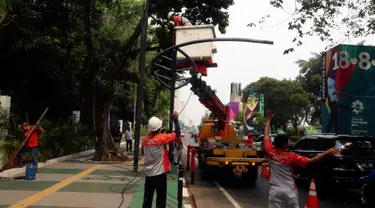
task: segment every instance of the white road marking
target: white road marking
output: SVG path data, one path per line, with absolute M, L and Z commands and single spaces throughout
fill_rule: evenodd
M 219 189 L 227 198 L 235 208 L 241 208 L 241 207 L 228 192 L 217 182 L 215 180 L 214 183 Z
M 215 180 L 214 183 L 219 189 L 227 198 L 231 203 L 234 207 L 235 208 L 241 208 L 241 207 L 227 191 L 217 182 Z M 187 148 L 186 143 L 191 144 L 192 141 L 190 140 L 189 141 L 187 137 L 184 138 L 186 139 L 182 141 L 184 141 L 183 144 L 184 149 L 187 151 Z M 197 158 L 195 158 L 196 162 L 197 165 L 198 163 L 198 162 Z M 184 207 L 187 207 L 185 204 Z M 188 138 L 190 139 L 192 138 Z

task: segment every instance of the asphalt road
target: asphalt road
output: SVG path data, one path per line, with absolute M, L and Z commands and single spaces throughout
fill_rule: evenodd
M 221 177 L 219 173 L 215 174 L 214 181 L 205 181 L 200 178 L 198 167 L 195 176 L 195 184 L 190 186 L 190 190 L 194 196 L 198 208 L 224 208 L 228 207 L 241 208 L 259 208 L 268 207 L 268 201 L 269 183 L 265 178 L 259 177 L 255 184 L 255 185 L 249 187 L 243 184 L 241 180 L 237 175 L 230 178 L 226 177 Z M 319 206 L 321 208 L 355 208 L 360 207 L 360 194 L 359 190 L 349 190 L 341 189 L 336 191 L 331 196 L 321 197 L 318 192 Z M 298 183 L 299 199 L 300 207 L 304 207 L 307 200 L 309 186 L 309 182 L 305 183 Z M 188 136 L 183 139 L 184 147 L 182 160 L 186 162 L 186 145 L 196 145 L 195 140 Z

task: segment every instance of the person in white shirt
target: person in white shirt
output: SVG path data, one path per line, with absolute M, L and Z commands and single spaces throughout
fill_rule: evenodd
M 125 132 L 126 148 L 126 150 L 127 152 L 132 151 L 132 143 L 133 137 L 132 132 L 129 126 L 128 126 Z

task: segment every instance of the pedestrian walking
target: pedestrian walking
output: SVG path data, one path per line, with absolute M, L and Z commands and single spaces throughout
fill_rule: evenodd
M 287 148 L 289 145 L 289 137 L 286 135 L 277 135 L 274 140 L 274 147 L 269 137 L 270 126 L 273 116 L 273 112 L 269 110 L 266 113 L 267 120 L 264 131 L 264 147 L 269 160 L 270 172 L 270 176 L 269 181 L 271 186 L 269 193 L 269 208 L 299 208 L 297 188 L 293 178 L 293 170 L 294 166 L 303 167 L 309 166 L 320 161 L 325 157 L 329 155 L 337 157 L 339 150 L 334 147 L 311 159 L 304 157 L 292 152 L 288 152 Z
M 115 146 L 117 149 L 118 151 L 120 148 L 121 140 L 123 135 L 122 134 L 120 127 L 116 127 L 112 133 L 113 140 L 115 144 Z
M 132 149 L 133 137 L 132 132 L 129 126 L 128 126 L 125 132 L 126 147 L 126 151 L 128 152 L 130 151 L 131 153 Z
M 182 151 L 182 137 L 180 136 L 175 139 L 177 140 L 173 142 L 173 163 L 176 165 L 180 163 L 181 161 L 180 162 Z
M 38 148 L 39 142 L 38 144 L 39 135 L 43 133 L 44 133 L 44 129 L 40 126 L 40 122 L 37 122 L 34 131 L 32 132 L 32 128 L 25 121 L 22 125 L 23 130 L 24 128 L 24 132 L 23 135 L 25 140 L 29 135 L 31 133 L 32 133 L 27 142 L 24 147 L 20 150 L 17 156 L 18 167 L 23 168 L 22 159 L 25 152 L 31 152 L 32 162 L 33 165 L 37 166 L 38 160 L 38 155 L 37 157 L 38 152 Z
M 171 171 L 170 162 L 168 158 L 167 144 L 174 142 L 181 134 L 178 119 L 177 113 L 173 113 L 172 117 L 175 125 L 175 132 L 169 133 L 161 133 L 162 123 L 160 119 L 156 117 L 152 117 L 148 122 L 148 128 L 150 132 L 142 141 L 142 152 L 144 155 L 144 161 L 146 176 L 144 190 L 143 208 L 151 208 L 152 206 L 153 197 L 155 190 L 157 194 L 156 207 L 159 208 L 166 208 L 167 178 L 166 173 Z

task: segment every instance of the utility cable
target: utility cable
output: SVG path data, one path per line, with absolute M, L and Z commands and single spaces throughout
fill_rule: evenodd
M 118 208 L 122 208 L 121 207 L 124 201 L 124 195 L 127 187 L 136 179 L 138 175 L 146 169 L 146 167 L 144 168 L 135 175 L 133 179 L 128 182 L 123 189 L 121 193 L 121 195 L 122 199 L 120 204 L 119 204 Z M 189 102 L 192 95 L 192 92 L 191 92 L 188 98 L 186 103 L 182 109 L 178 114 L 181 114 L 184 110 Z M 149 173 L 154 169 L 157 164 L 155 164 L 152 168 L 148 173 Z M 181 158 L 180 156 L 179 160 L 180 162 Z
M 144 171 L 147 167 L 145 167 L 135 175 L 132 180 L 131 180 L 126 184 L 121 193 L 121 198 L 122 198 L 120 203 L 118 207 L 118 208 L 122 208 L 121 207 L 123 203 L 125 198 L 124 197 L 125 192 L 128 186 L 134 181 L 135 181 L 135 180 L 140 173 Z M 146 175 L 148 175 L 148 173 L 149 173 L 154 170 L 154 169 L 158 163 L 156 163 L 147 173 Z
M 122 208 L 121 207 L 123 203 L 125 198 L 124 197 L 125 192 L 127 187 L 136 179 L 138 175 L 146 169 L 146 167 L 144 168 L 135 175 L 133 179 L 128 182 L 123 189 L 121 193 L 122 200 L 121 201 L 118 207 L 118 208 Z M 194 92 L 191 92 L 187 100 L 187 101 L 182 109 L 178 114 L 181 114 L 184 110 L 189 102 L 191 97 L 193 93 Z M 148 173 L 149 173 L 154 169 L 157 164 L 155 164 L 152 168 Z M 181 159 L 180 157 L 179 160 Z
M 127 187 L 135 180 L 140 173 L 144 171 L 147 167 L 145 167 L 135 175 L 132 180 L 131 180 L 126 184 L 121 193 L 122 200 L 121 201 L 118 207 L 118 208 L 122 208 L 121 207 L 123 203 L 125 198 L 124 197 L 125 192 Z M 157 162 L 146 175 L 152 171 L 156 166 L 157 165 L 159 164 Z
M 181 114 L 184 110 L 189 102 L 191 97 L 193 93 L 194 92 L 190 92 L 190 94 L 184 106 L 180 112 L 177 114 Z

